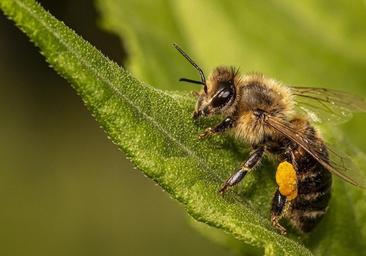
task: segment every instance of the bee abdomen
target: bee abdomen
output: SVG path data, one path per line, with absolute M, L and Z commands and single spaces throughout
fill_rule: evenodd
M 330 172 L 326 170 L 322 167 L 318 165 L 314 170 L 299 174 L 298 175 L 298 194 L 301 195 L 308 195 L 312 193 L 324 192 L 324 193 L 331 188 L 332 181 Z
M 315 227 L 322 218 L 326 211 L 331 196 L 332 174 L 317 163 L 312 170 L 304 172 L 298 173 L 298 197 L 291 202 L 291 220 L 295 226 L 304 232 L 309 232 Z
M 304 213 L 300 215 L 299 216 L 298 220 L 296 225 L 301 231 L 306 233 L 312 231 L 314 228 L 319 222 L 325 214 L 326 212 L 326 210 L 322 210 L 324 211 L 313 211 Z

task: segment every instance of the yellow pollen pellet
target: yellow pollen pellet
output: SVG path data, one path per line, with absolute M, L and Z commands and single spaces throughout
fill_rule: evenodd
M 276 177 L 276 181 L 279 187 L 279 190 L 282 195 L 286 196 L 288 200 L 292 200 L 296 198 L 297 196 L 297 179 L 296 172 L 292 164 L 286 161 L 284 161 L 279 164 L 277 168 Z

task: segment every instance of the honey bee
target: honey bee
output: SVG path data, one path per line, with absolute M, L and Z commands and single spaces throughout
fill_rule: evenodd
M 232 67 L 216 67 L 207 80 L 202 69 L 175 43 L 174 46 L 198 72 L 200 76 L 199 81 L 181 77 L 180 81 L 203 85 L 202 89 L 197 95 L 197 101 L 193 115 L 194 119 L 216 115 L 220 115 L 224 117 L 220 123 L 213 127 L 208 128 L 198 137 L 202 139 L 231 130 L 236 138 L 243 140 L 251 145 L 252 151 L 234 174 L 228 178 L 219 191 L 223 195 L 228 188 L 237 185 L 251 171 L 257 167 L 265 154 L 272 155 L 280 163 L 277 168 L 276 176 L 277 188 L 272 199 L 271 216 L 271 223 L 281 234 L 286 234 L 286 228 L 280 224 L 280 220 L 285 218 L 299 231 L 304 233 L 309 232 L 315 227 L 326 213 L 331 194 L 332 180 L 332 173 L 355 186 L 363 187 L 360 181 L 351 175 L 352 165 L 348 164 L 350 158 L 335 151 L 329 147 L 314 126 L 314 122 L 331 123 L 346 121 L 350 118 L 352 112 L 366 112 L 366 102 L 362 99 L 340 91 L 322 88 L 296 87 L 285 86 L 280 82 L 257 73 L 241 75 L 238 70 Z

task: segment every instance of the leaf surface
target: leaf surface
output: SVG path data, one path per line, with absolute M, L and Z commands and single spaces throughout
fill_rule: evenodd
M 196 71 L 169 45 L 173 42 L 178 43 L 207 73 L 218 65 L 231 65 L 240 67 L 242 72 L 260 71 L 268 76 L 280 79 L 289 84 L 336 88 L 356 94 L 366 95 L 366 74 L 364 70 L 366 63 L 366 25 L 364 21 L 366 5 L 364 1 L 355 1 L 350 4 L 340 0 L 333 1 L 331 5 L 314 0 L 308 1 L 275 0 L 269 1 L 204 1 L 176 1 L 160 0 L 152 2 L 145 0 L 137 2 L 130 0 L 97 0 L 97 6 L 101 13 L 101 23 L 104 28 L 120 36 L 130 53 L 129 66 L 136 76 L 160 88 L 177 89 L 190 89 L 189 85 L 177 84 L 177 78 L 184 77 L 199 79 Z M 317 255 L 358 255 L 366 250 L 366 215 L 365 192 L 342 182 L 335 178 L 334 192 L 326 218 L 312 234 L 303 239 L 308 247 Z M 250 192 L 244 192 L 245 197 L 256 210 L 268 213 L 273 187 L 268 190 L 261 187 L 262 183 L 252 186 Z M 366 124 L 364 115 L 357 120 L 348 124 L 347 137 L 351 137 L 365 150 L 366 141 L 361 130 Z M 273 167 L 262 167 L 254 175 L 271 175 L 265 181 L 272 182 Z M 359 164 L 361 171 L 366 171 L 364 157 Z M 329 137 L 333 132 L 323 130 L 324 137 Z M 336 145 L 342 149 L 350 140 Z M 340 134 L 334 136 L 340 141 Z M 365 156 L 359 150 L 358 155 Z
M 56 71 L 70 82 L 112 141 L 120 147 L 137 167 L 160 185 L 176 199 L 183 203 L 194 218 L 232 234 L 236 238 L 257 247 L 262 247 L 267 255 L 311 255 L 310 251 L 295 237 L 288 238 L 280 235 L 271 227 L 268 219 L 270 202 L 274 187 L 272 165 L 267 165 L 248 176 L 244 184 L 224 197 L 220 197 L 216 192 L 222 183 L 247 155 L 246 147 L 229 137 L 214 138 L 203 142 L 197 140 L 197 133 L 209 122 L 194 124 L 191 119 L 191 114 L 193 103 L 192 99 L 184 94 L 168 92 L 156 89 L 137 80 L 130 74 L 111 61 L 61 22 L 56 19 L 32 0 L 0 0 L 0 7 L 29 37 L 40 49 L 46 59 Z M 309 247 L 322 255 L 326 249 L 331 254 L 348 251 L 351 255 L 354 249 L 361 251 L 364 245 L 344 236 L 351 234 L 363 237 L 365 229 L 357 230 L 364 217 L 349 207 L 349 198 L 362 198 L 360 192 L 345 193 L 347 186 L 337 182 L 335 190 L 338 199 L 332 201 L 330 213 L 315 234 L 318 239 L 306 241 Z M 338 218 L 346 218 L 342 225 L 336 225 L 336 229 L 332 228 Z M 164 18 L 162 24 L 169 20 L 170 16 Z M 151 80 L 155 76 L 155 72 L 150 72 Z M 328 232 L 339 231 L 329 237 Z M 332 244 L 330 238 L 337 242 Z

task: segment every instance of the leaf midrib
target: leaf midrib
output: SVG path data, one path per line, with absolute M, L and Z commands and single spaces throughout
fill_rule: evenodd
M 25 5 L 17 0 L 14 1 L 19 7 L 23 9 L 32 17 L 38 22 L 52 35 L 65 47 L 65 49 L 78 58 L 78 59 L 83 66 L 92 71 L 93 74 L 107 85 L 108 85 L 110 90 L 115 93 L 119 96 L 127 103 L 133 108 L 161 132 L 169 138 L 172 142 L 176 144 L 197 161 L 201 165 L 203 166 L 210 175 L 214 175 L 214 172 L 210 171 L 209 166 L 188 147 L 174 137 L 167 131 L 162 127 L 159 124 L 154 118 L 143 111 L 118 90 L 109 79 L 105 77 L 100 75 L 91 65 L 84 61 L 84 58 L 76 52 L 66 42 L 45 23 L 36 15 Z M 275 232 L 260 225 L 250 222 L 246 222 L 241 219 L 240 218 L 239 222 L 251 227 L 262 230 L 262 231 L 276 237 L 277 236 L 284 240 L 287 240 L 287 242 L 303 247 L 302 245 L 286 237 L 281 236 Z M 157 89 L 144 83 L 140 83 L 140 85 L 159 94 L 163 94 L 175 100 L 173 96 L 169 95 L 169 94 Z M 269 223 L 269 221 L 261 216 L 246 203 L 247 208 L 244 208 L 263 222 Z M 279 243 L 277 239 L 272 240 L 268 244 L 272 243 L 276 244 L 286 255 L 287 251 L 283 245 Z M 240 204 L 243 207 L 242 203 L 245 203 L 235 191 L 235 198 Z M 135 81 L 136 81 L 128 72 L 124 70 L 127 76 Z M 224 181 L 218 176 L 214 177 L 222 182 Z M 228 229 L 226 226 L 224 229 Z M 99 50 L 93 48 L 97 51 Z

